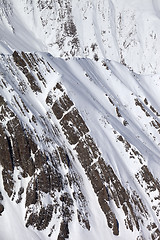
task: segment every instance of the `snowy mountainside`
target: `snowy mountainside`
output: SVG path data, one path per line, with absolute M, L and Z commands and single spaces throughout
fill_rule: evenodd
M 5 239 L 21 239 L 25 232 L 27 239 L 97 239 L 103 240 L 106 235 L 111 239 L 158 239 L 160 235 L 159 224 L 160 189 L 159 176 L 159 137 L 160 125 L 159 121 L 160 111 L 157 101 L 159 90 L 159 76 L 147 77 L 137 75 L 120 64 L 113 61 L 93 61 L 89 59 L 73 59 L 66 61 L 46 53 L 20 53 L 15 51 L 12 55 L 1 55 L 0 75 L 1 79 L 0 87 L 1 95 L 1 121 L 0 130 L 1 146 L 0 150 L 1 160 L 1 183 L 0 222 L 1 226 L 0 235 Z M 5 222 L 9 222 L 10 232 L 5 227 Z M 147 83 L 150 87 L 149 93 Z
M 72 1 L 64 0 L 1 0 L 0 5 L 0 179 L 0 240 L 21 240 L 25 235 L 25 240 L 46 240 L 52 239 L 63 240 L 67 239 L 74 240 L 88 239 L 97 240 L 112 239 L 129 240 L 160 240 L 160 182 L 159 177 L 160 167 L 159 163 L 160 147 L 160 117 L 159 94 L 160 89 L 159 44 L 159 37 L 160 5 L 158 0 L 142 0 L 140 5 L 138 0 L 129 1 L 125 0 L 76 0 Z
M 108 0 L 104 1 L 100 0 L 85 0 L 81 1 L 77 0 L 72 1 L 64 0 L 55 0 L 51 1 L 39 0 L 30 1 L 26 0 L 3 0 L 0 4 L 0 31 L 1 29 L 0 40 L 1 44 L 0 51 L 3 53 L 10 53 L 15 50 L 32 52 L 33 51 L 49 51 L 53 56 L 58 57 L 69 58 L 73 56 L 78 57 L 99 58 L 103 58 L 117 61 L 125 65 L 129 68 L 138 73 L 147 74 L 159 73 L 160 69 L 159 64 L 160 58 L 159 51 L 160 53 L 159 39 L 160 35 L 159 26 L 160 22 L 159 15 L 160 4 L 158 0 L 142 0 L 140 4 L 138 0 L 126 1 L 128 0 Z

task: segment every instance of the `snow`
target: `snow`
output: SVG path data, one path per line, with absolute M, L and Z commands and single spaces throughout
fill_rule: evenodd
M 89 59 L 73 59 L 66 61 L 62 59 L 53 57 L 45 53 L 37 53 L 38 56 L 48 61 L 55 71 L 51 75 L 43 70 L 43 74 L 46 74 L 46 86 L 42 86 L 43 92 L 37 94 L 32 91 L 29 86 L 25 94 L 21 94 L 15 81 L 9 77 L 7 81 L 8 87 L 1 89 L 1 93 L 10 104 L 13 110 L 25 124 L 37 134 L 42 141 L 38 143 L 41 149 L 45 149 L 46 147 L 43 141 L 45 133 L 52 141 L 54 136 L 50 131 L 52 124 L 58 124 L 53 116 L 50 120 L 47 120 L 47 113 L 49 108 L 46 104 L 45 100 L 48 94 L 57 82 L 61 82 L 85 121 L 90 130 L 90 133 L 99 148 L 106 163 L 111 165 L 124 186 L 128 183 L 131 188 L 136 190 L 149 207 L 149 201 L 150 201 L 144 188 L 139 187 L 139 183 L 135 178 L 135 174 L 140 171 L 142 165 L 136 156 L 130 159 L 129 152 L 125 151 L 124 143 L 117 139 L 120 135 L 131 144 L 131 148 L 140 152 L 144 157 L 140 159 L 146 166 L 146 163 L 157 178 L 159 175 L 159 134 L 150 124 L 151 120 L 160 118 L 154 114 L 149 107 L 152 103 L 158 112 L 159 110 L 157 100 L 160 89 L 159 81 L 159 75 L 145 76 L 137 75 L 119 63 L 112 61 L 106 61 L 108 70 L 104 67 L 101 61 L 96 62 Z M 113 209 L 115 209 L 120 226 L 120 236 L 114 237 L 111 231 L 106 224 L 105 218 L 98 204 L 93 190 L 88 181 L 83 169 L 77 161 L 74 165 L 77 171 L 83 179 L 83 186 L 85 194 L 87 197 L 91 228 L 89 232 L 77 226 L 78 222 L 75 219 L 70 225 L 70 239 L 77 239 L 86 238 L 103 240 L 104 236 L 108 235 L 110 239 L 127 239 L 129 235 L 131 239 L 135 239 L 138 234 L 136 228 L 133 233 L 126 229 L 124 223 L 124 217 L 121 209 L 117 209 L 113 202 L 110 203 Z M 10 232 L 15 235 L 15 239 L 21 239 L 22 233 L 26 232 L 26 239 L 45 239 L 42 237 L 45 232 L 37 232 L 31 229 L 26 230 L 23 224 L 24 215 L 23 202 L 21 210 L 16 204 L 12 207 L 10 200 L 3 191 L 5 198 L 5 203 L 6 213 L 10 210 L 13 220 L 16 213 L 16 226 L 8 219 L 8 215 L 4 213 L 2 220 L 2 224 L 6 224 L 7 220 L 11 224 L 10 229 L 14 229 L 18 234 L 10 230 L 9 232 L 2 228 L 1 232 L 5 239 L 10 239 Z M 13 100 L 13 96 L 16 96 L 18 102 L 23 101 L 30 112 L 24 117 Z M 145 108 L 150 114 L 149 118 L 140 107 L 135 105 L 135 99 L 141 101 Z M 33 115 L 38 119 L 37 125 L 28 121 L 28 117 Z M 53 152 L 54 146 L 53 141 L 47 145 L 47 149 Z M 62 142 L 70 149 L 71 147 L 63 138 Z M 116 107 L 121 114 L 121 118 L 117 116 Z M 148 101 L 148 106 L 144 104 L 145 97 Z M 151 131 L 156 140 L 154 142 L 150 133 Z M 59 98 L 59 93 L 57 90 L 55 99 Z M 47 195 L 44 199 L 44 205 L 48 200 Z M 129 124 L 125 126 L 123 122 L 125 119 Z M 66 175 L 66 170 L 62 168 L 62 173 Z M 158 194 L 155 191 L 152 200 Z M 8 94 L 9 87 L 13 90 Z M 156 219 L 154 215 L 150 212 L 151 216 Z M 20 75 L 19 76 L 24 79 L 24 76 Z M 151 91 L 148 92 L 149 85 Z M 109 97 L 113 101 L 110 103 Z M 42 119 L 46 119 L 44 123 Z M 71 150 L 73 151 L 74 145 Z
M 60 10 L 57 0 L 47 4 L 50 8 L 46 6 L 43 9 L 42 5 L 38 4 L 38 0 L 31 2 L 9 0 L 1 3 L 0 40 L 1 43 L 0 48 L 1 53 L 10 53 L 16 49 L 22 51 L 49 51 L 53 56 L 67 58 L 71 56 L 72 48 L 71 40 L 73 36 L 68 36 L 63 27 L 65 21 L 72 19 L 76 27 L 76 31 L 75 36 L 78 40 L 79 49 L 75 50 L 75 56 L 80 57 L 88 57 L 93 59 L 96 53 L 101 60 L 105 58 L 119 62 L 123 62 L 131 69 L 135 72 L 145 74 L 151 74 L 160 72 L 159 62 L 160 58 L 159 54 L 160 48 L 158 40 L 160 36 L 159 25 L 160 18 L 159 11 L 159 0 L 143 0 L 140 5 L 138 0 L 126 1 L 127 0 L 114 1 L 108 0 L 104 1 L 100 0 L 90 1 L 72 1 L 68 4 L 68 8 L 72 8 L 72 12 L 67 19 L 67 9 L 64 3 Z M 61 49 L 57 44 L 63 41 Z M 61 14 L 65 17 L 64 20 L 60 18 Z M 92 45 L 95 48 L 93 51 Z
M 34 231 L 31 229 L 26 229 L 24 222 L 25 210 L 22 206 L 17 205 L 13 200 L 11 204 L 11 199 L 9 198 L 7 194 L 3 189 L 3 184 L 2 173 L 0 176 L 1 177 L 0 182 L 0 186 L 1 192 L 5 200 L 4 201 L 4 206 L 6 210 L 3 214 L 3 219 L 1 216 L 0 219 L 0 224 L 1 226 L 0 231 L 0 235 L 2 240 L 6 240 L 14 239 L 12 240 L 23 239 L 25 235 L 25 238 L 27 240 L 41 240 L 42 238 L 38 232 Z M 23 187 L 27 186 L 28 179 L 23 180 Z M 24 204 L 25 198 L 23 198 L 23 206 Z M 0 167 L 0 171 L 2 171 L 2 167 Z
M 153 193 L 151 197 L 153 201 L 148 197 L 145 187 L 141 187 L 135 177 L 136 173 L 140 171 L 142 165 L 137 156 L 130 158 L 129 152 L 125 148 L 124 143 L 118 140 L 118 136 L 123 136 L 124 140 L 130 143 L 132 149 L 142 154 L 141 161 L 148 166 L 154 177 L 159 178 L 160 164 L 159 158 L 160 152 L 160 139 L 158 130 L 153 127 L 151 121 L 159 121 L 159 117 L 149 108 L 153 106 L 160 114 L 159 96 L 160 88 L 160 46 L 158 40 L 160 36 L 159 24 L 160 18 L 159 10 L 160 4 L 158 0 L 142 0 L 140 5 L 138 0 L 132 0 L 80 1 L 76 0 L 71 2 L 73 19 L 76 26 L 80 49 L 74 58 L 63 53 L 70 50 L 68 42 L 72 38 L 67 36 L 63 47 L 60 51 L 56 44 L 56 35 L 62 21 L 57 21 L 58 11 L 58 3 L 55 3 L 55 10 L 54 14 L 46 9 L 40 10 L 37 6 L 37 0 L 33 1 L 33 5 L 27 1 L 11 0 L 7 4 L 8 10 L 7 14 L 2 10 L 7 9 L 1 2 L 0 33 L 0 50 L 1 54 L 0 77 L 6 80 L 6 86 L 1 82 L 0 93 L 24 125 L 32 131 L 40 149 L 47 150 L 53 152 L 56 144 L 65 145 L 73 152 L 74 146 L 70 146 L 64 137 L 58 122 L 52 113 L 50 120 L 47 115 L 50 110 L 46 103 L 46 98 L 57 82 L 62 82 L 65 90 L 79 111 L 90 131 L 90 134 L 93 138 L 107 164 L 111 165 L 124 187 L 128 184 L 130 189 L 135 189 L 149 209 L 149 218 L 153 221 L 159 221 L 151 207 L 157 203 L 153 198 L 157 196 L 157 192 Z M 70 233 L 70 240 L 90 239 L 95 240 L 104 240 L 104 235 L 111 239 L 136 239 L 139 233 L 135 228 L 133 232 L 126 229 L 124 221 L 125 216 L 122 209 L 117 209 L 113 201 L 109 203 L 116 212 L 120 227 L 120 235 L 115 237 L 107 226 L 105 217 L 99 206 L 98 201 L 82 167 L 77 160 L 73 165 L 83 180 L 83 190 L 87 199 L 91 231 L 80 228 L 76 215 L 69 225 Z M 34 229 L 24 227 L 24 221 L 25 215 L 24 200 L 18 205 L 8 197 L 3 188 L 2 179 L 0 180 L 0 188 L 4 197 L 4 204 L 5 210 L 0 220 L 0 240 L 21 240 L 25 235 L 25 240 L 36 240 L 49 239 L 47 230 L 39 232 Z M 46 86 L 40 82 L 42 93 L 35 94 L 28 84 L 25 76 L 11 63 L 12 73 L 8 65 L 7 58 L 15 50 L 30 52 L 36 52 L 39 57 L 49 62 L 55 71 L 48 73 L 43 67 L 43 63 L 38 66 L 46 81 Z M 22 94 L 19 84 L 18 79 L 23 80 L 26 85 L 26 91 Z M 137 98 L 150 116 L 147 117 L 145 112 L 134 103 Z M 56 124 L 59 128 L 59 136 L 55 138 L 56 133 L 52 129 Z M 53 223 L 57 221 L 57 227 L 55 237 L 58 233 L 59 223 L 57 219 L 52 219 Z M 46 136 L 52 141 L 46 145 L 43 140 Z M 149 240 L 148 233 L 144 231 L 145 227 L 142 226 L 143 235 Z M 14 95 L 25 114 L 23 115 L 15 100 Z M 99 60 L 93 61 L 94 53 L 98 54 Z M 57 91 L 55 95 L 55 100 L 59 98 L 61 93 Z M 44 195 L 44 203 L 48 203 L 49 197 Z M 31 122 L 32 115 L 37 119 L 37 123 Z M 23 183 L 25 188 L 30 179 L 25 179 Z M 95 50 L 91 51 L 91 45 L 96 43 Z M 22 100 L 27 107 L 28 113 L 23 107 Z M 62 173 L 66 174 L 67 169 L 61 168 Z M 117 117 L 117 108 L 120 113 L 122 117 Z M 42 25 L 41 18 L 47 23 Z M 143 101 L 146 97 L 148 105 Z M 7 117 L 3 125 L 7 124 Z M 17 77 L 12 76 L 14 71 Z M 126 120 L 128 125 L 123 125 Z M 104 65 L 105 60 L 107 69 Z M 15 180 L 17 175 L 15 171 Z

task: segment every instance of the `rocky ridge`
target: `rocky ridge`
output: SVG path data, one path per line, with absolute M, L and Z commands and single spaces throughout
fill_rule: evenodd
M 95 214 L 101 213 L 105 218 L 105 225 L 106 231 L 110 231 L 111 236 L 123 236 L 121 229 L 125 228 L 129 236 L 144 239 L 143 231 L 147 231 L 150 239 L 158 239 L 160 235 L 158 226 L 160 193 L 160 184 L 158 179 L 154 177 L 148 168 L 145 157 L 133 143 L 127 141 L 125 135 L 121 135 L 114 126 L 113 122 L 109 120 L 104 125 L 112 128 L 112 134 L 115 138 L 115 143 L 122 147 L 125 154 L 125 161 L 135 162 L 134 178 L 135 186 L 128 186 L 124 179 L 120 179 L 114 164 L 106 159 L 92 136 L 92 132 L 87 125 L 75 102 L 69 96 L 62 76 L 55 68 L 54 62 L 59 61 L 48 55 L 43 55 L 39 53 L 27 53 L 15 51 L 11 56 L 1 55 L 1 81 L 0 85 L 1 93 L 0 103 L 1 113 L 0 138 L 1 144 L 0 150 L 3 185 L 0 196 L 0 209 L 1 219 L 8 211 L 3 194 L 7 193 L 11 205 L 14 203 L 22 206 L 25 210 L 23 216 L 26 228 L 32 228 L 45 233 L 45 238 L 69 239 L 72 235 L 71 226 L 75 220 L 77 227 L 93 234 L 91 201 L 84 185 L 87 180 L 87 191 L 91 193 L 99 207 Z M 132 94 L 135 108 L 139 110 L 141 116 L 145 115 L 149 125 L 159 134 L 159 114 L 155 107 L 151 106 L 146 97 L 142 103 L 141 97 L 137 98 Z M 111 93 L 104 96 L 109 105 L 113 107 L 113 117 L 123 124 L 123 128 L 130 128 L 130 121 L 126 119 L 123 112 L 118 106 Z M 90 72 L 85 72 L 86 79 L 91 79 Z M 107 65 L 102 62 L 100 67 L 104 69 Z M 106 71 L 110 71 L 111 67 L 108 62 Z M 146 196 L 142 197 L 141 192 Z
M 160 108 L 158 103 L 160 87 L 159 80 L 159 36 L 159 13 L 160 5 L 158 1 L 142 0 L 140 5 L 138 0 L 133 0 L 132 3 L 125 0 L 93 0 L 75 1 L 61 0 L 36 0 L 32 1 L 24 0 L 1 0 L 0 5 L 0 159 L 0 233 L 1 239 L 21 240 L 25 235 L 25 240 L 63 239 L 90 239 L 95 240 L 114 239 L 155 240 L 160 239 L 160 203 L 159 160 Z

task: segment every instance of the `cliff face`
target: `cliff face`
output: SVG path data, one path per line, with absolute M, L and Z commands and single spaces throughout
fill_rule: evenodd
M 141 6 L 136 0 L 129 4 L 126 0 L 114 1 L 65 1 L 20 0 L 16 1 L 1 1 L 0 9 L 0 126 L 0 235 L 2 240 L 22 240 L 25 235 L 25 240 L 33 240 L 55 239 L 60 240 L 73 239 L 79 240 L 84 239 L 100 240 L 109 239 L 138 239 L 160 239 L 159 221 L 160 201 L 159 161 L 160 108 L 158 103 L 160 86 L 159 81 L 159 46 L 158 42 L 159 34 L 157 26 L 159 22 L 159 3 L 155 1 L 142 1 Z
M 93 239 L 103 239 L 106 233 L 113 239 L 117 237 L 124 239 L 126 234 L 132 239 L 158 239 L 159 235 L 158 221 L 159 217 L 160 185 L 158 178 L 159 126 L 159 114 L 156 102 L 156 96 L 145 92 L 145 85 L 141 86 L 142 79 L 118 64 L 104 61 L 98 62 L 85 59 L 65 60 L 54 58 L 49 54 L 16 52 L 9 56 L 1 55 L 1 82 L 0 86 L 1 94 L 0 102 L 1 112 L 0 139 L 1 145 L 0 152 L 1 174 L 0 221 L 2 226 L 9 217 L 11 229 L 15 229 L 14 216 L 14 211 L 20 220 L 18 230 L 12 239 L 20 239 L 24 231 L 29 239 L 34 232 L 33 239 L 46 239 L 50 238 L 61 239 L 79 239 L 89 237 Z M 9 232 L 2 228 L 1 233 L 5 239 L 10 239 L 12 231 Z M 142 82 L 147 84 L 148 79 L 144 78 Z M 103 224 L 103 228 L 99 228 L 99 223 Z

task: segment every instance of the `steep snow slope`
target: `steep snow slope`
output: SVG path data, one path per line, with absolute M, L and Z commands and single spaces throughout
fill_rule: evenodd
M 72 1 L 64 0 L 56 0 L 52 1 L 38 0 L 31 1 L 23 0 L 8 0 L 0 2 L 0 28 L 1 32 L 0 37 L 1 45 L 0 49 L 2 53 L 10 53 L 15 49 L 22 51 L 47 51 L 57 57 L 69 58 L 73 56 L 96 58 L 104 58 L 117 61 L 127 66 L 135 72 L 148 74 L 159 73 L 160 69 L 159 65 L 160 57 L 159 53 L 160 51 L 159 41 L 160 35 L 159 27 L 160 22 L 159 15 L 159 0 L 144 0 L 140 2 L 136 0 L 129 1 L 125 0 L 93 0 L 82 1 L 76 0 Z
M 142 0 L 140 4 L 138 0 L 93 0 L 81 1 L 55 0 L 51 1 L 37 0 L 1 0 L 0 5 L 0 155 L 0 240 L 19 240 L 23 238 L 37 240 L 53 239 L 62 240 L 68 239 L 73 240 L 90 239 L 94 240 L 115 239 L 125 240 L 160 239 L 160 185 L 159 176 L 160 166 L 159 162 L 160 148 L 160 117 L 159 94 L 160 89 L 159 44 L 159 13 L 160 5 L 158 0 Z
M 93 61 L 89 59 L 74 59 L 66 61 L 46 53 L 29 54 L 14 52 L 13 56 L 7 56 L 1 55 L 1 82 L 0 86 L 1 96 L 1 147 L 0 151 L 2 176 L 1 183 L 1 214 L 0 219 L 2 239 L 21 239 L 24 232 L 27 239 L 97 239 L 104 240 L 106 235 L 111 239 L 156 239 L 160 236 L 159 223 L 160 190 L 159 175 L 159 152 L 160 110 L 157 102 L 159 91 L 159 75 L 152 77 L 143 77 L 134 73 L 118 63 L 111 61 Z M 9 221 L 9 230 L 4 227 Z

